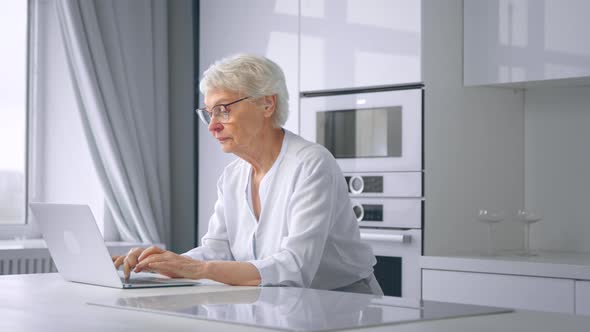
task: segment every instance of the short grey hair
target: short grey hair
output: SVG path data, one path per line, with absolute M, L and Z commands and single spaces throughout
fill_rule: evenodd
M 287 91 L 284 72 L 276 63 L 265 57 L 261 56 L 245 54 L 238 54 L 217 61 L 204 71 L 199 87 L 202 94 L 206 95 L 209 90 L 214 89 L 219 89 L 243 93 L 250 97 L 255 98 L 276 95 L 276 105 L 274 117 L 274 127 L 280 127 L 284 125 L 289 115 L 288 100 L 289 96 Z

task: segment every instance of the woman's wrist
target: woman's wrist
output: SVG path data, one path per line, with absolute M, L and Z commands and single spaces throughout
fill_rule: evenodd
M 200 269 L 201 275 L 199 279 L 206 279 L 215 280 L 214 275 L 215 266 L 215 262 L 211 261 L 202 261 L 201 263 L 203 264 Z

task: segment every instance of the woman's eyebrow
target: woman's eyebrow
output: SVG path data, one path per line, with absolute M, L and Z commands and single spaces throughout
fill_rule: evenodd
M 204 107 L 208 109 L 224 104 L 226 104 L 230 102 L 229 100 L 231 99 L 224 97 L 216 101 L 216 103 L 212 104 L 214 105 L 210 107 L 205 103 L 204 102 Z

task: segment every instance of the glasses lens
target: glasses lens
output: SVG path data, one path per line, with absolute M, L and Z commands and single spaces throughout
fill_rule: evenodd
M 197 109 L 197 113 L 200 119 L 204 124 L 209 125 L 209 124 L 211 121 L 211 117 L 209 113 L 205 110 L 201 109 Z
M 215 107 L 214 106 L 213 112 L 214 116 L 218 119 L 218 121 L 222 123 L 226 123 L 228 120 L 228 113 L 229 113 L 227 109 L 224 105 L 220 105 Z

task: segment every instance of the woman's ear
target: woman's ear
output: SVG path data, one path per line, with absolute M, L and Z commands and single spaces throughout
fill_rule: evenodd
M 273 96 L 265 96 L 264 99 L 264 116 L 267 117 L 271 117 L 274 113 L 276 109 L 276 95 L 271 95 Z

